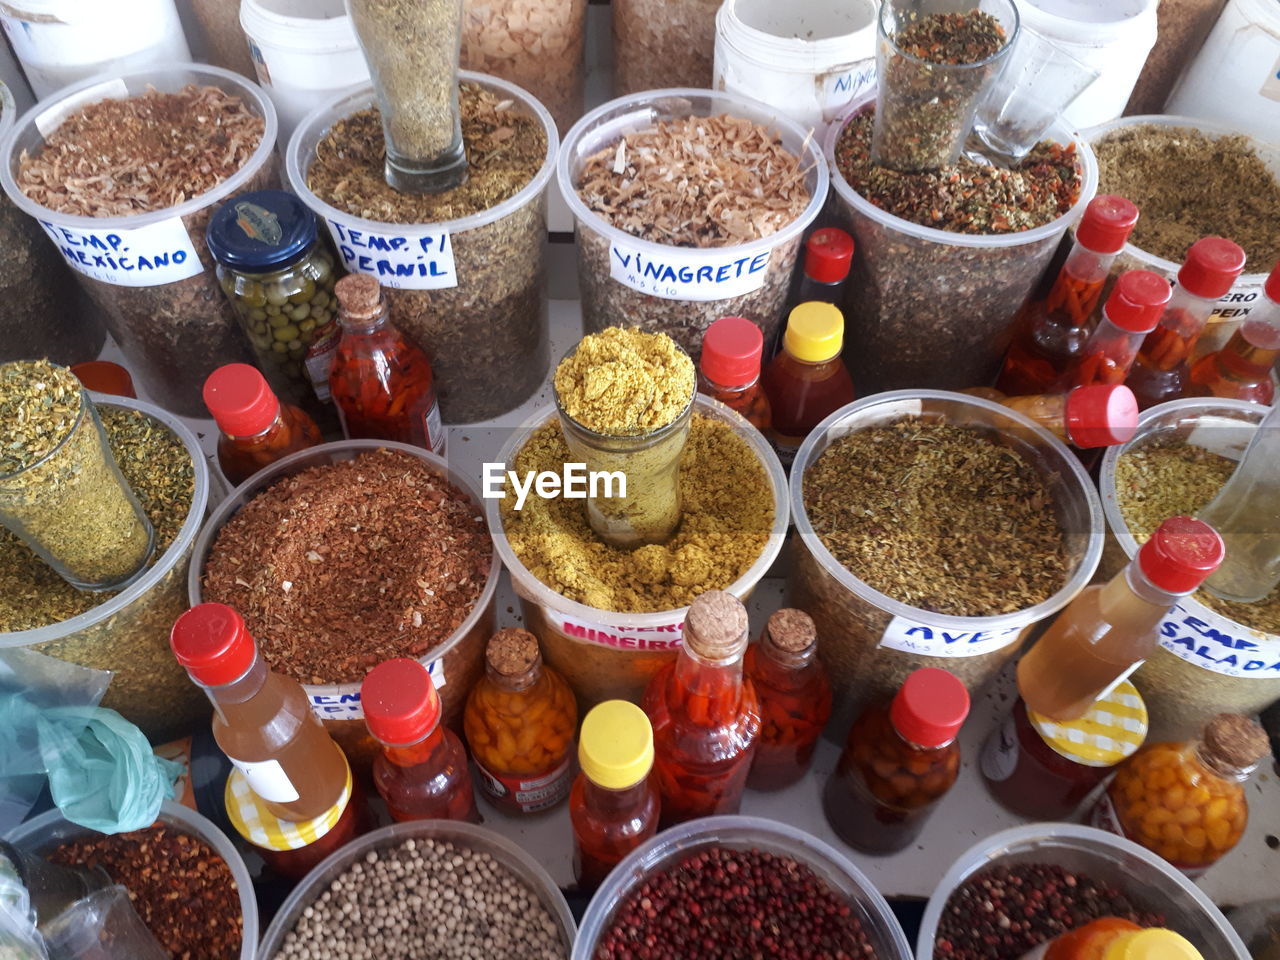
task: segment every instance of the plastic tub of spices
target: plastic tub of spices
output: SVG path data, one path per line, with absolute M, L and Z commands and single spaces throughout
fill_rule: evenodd
M 541 960 L 567 959 L 576 937 L 576 927 L 563 894 L 542 865 L 516 843 L 484 827 L 459 821 L 428 820 L 393 824 L 364 835 L 329 856 L 292 890 L 264 935 L 256 956 L 262 960 L 280 960 L 309 957 L 306 932 L 299 930 L 299 924 L 319 912 L 314 905 L 323 896 L 343 900 L 343 877 L 357 867 L 362 871 L 354 886 L 345 889 L 368 893 L 371 882 L 367 872 L 375 859 L 385 859 L 390 852 L 411 842 L 424 858 L 432 856 L 431 844 L 452 844 L 455 856 L 481 853 L 491 858 L 533 896 L 547 914 L 551 927 L 549 941 L 559 940 L 559 948 L 525 954 L 516 949 L 499 950 L 493 956 L 527 956 Z M 474 910 L 474 899 L 448 898 L 448 887 L 438 901 L 433 899 L 411 908 L 401 900 L 397 905 L 360 901 L 360 908 L 365 918 L 362 937 L 372 940 L 367 921 L 383 917 L 379 907 L 393 912 L 400 905 L 400 919 L 409 923 L 420 918 L 428 924 L 430 935 L 449 915 L 439 911 L 438 902 L 463 903 L 462 910 Z M 394 883 L 407 893 L 413 884 L 432 872 L 449 880 L 460 864 L 449 864 L 433 872 L 424 864 L 422 875 L 406 871 Z M 324 930 L 307 931 L 321 934 L 323 953 L 333 949 L 335 937 Z M 482 896 L 493 881 L 492 875 L 470 889 Z M 385 956 L 402 955 L 388 950 Z M 516 912 L 508 910 L 505 918 Z
M 818 652 L 828 667 L 836 697 L 836 713 L 847 717 L 866 701 L 892 696 L 908 674 L 921 667 L 940 667 L 958 676 L 973 694 L 1014 656 L 1033 627 L 1061 609 L 1091 580 L 1102 551 L 1103 518 L 1101 502 L 1088 474 L 1064 443 L 1030 419 L 1000 404 L 959 393 L 905 390 L 870 396 L 839 409 L 815 428 L 800 447 L 790 475 L 791 506 L 797 530 L 788 580 L 789 604 L 811 614 L 822 642 Z M 1010 542 L 996 546 L 987 570 L 963 577 L 964 586 L 993 582 L 994 599 L 965 598 L 969 607 L 1008 604 L 1007 591 L 1036 573 L 1042 599 L 1011 611 L 971 616 L 943 614 L 895 599 L 848 570 L 815 532 L 810 498 L 826 492 L 833 503 L 858 493 L 806 490 L 811 471 L 832 445 L 861 432 L 894 424 L 913 417 L 928 425 L 966 428 L 991 444 L 995 455 L 1009 449 L 1028 465 L 1039 489 L 1024 492 L 1046 498 L 1057 528 L 1038 531 L 1040 557 L 1029 547 L 1011 568 Z M 955 493 L 973 488 L 987 491 L 981 502 L 991 503 L 1000 495 L 994 474 L 980 478 L 958 477 Z M 926 497 L 946 498 L 943 476 L 931 480 Z M 959 600 L 932 592 L 921 601 L 938 605 Z M 1027 523 L 1045 509 L 1031 504 L 1017 522 Z M 915 491 L 897 490 L 892 496 L 913 504 Z M 901 569 L 887 553 L 882 559 L 893 570 Z M 905 592 L 921 585 L 894 581 Z M 852 540 L 857 530 L 839 532 Z M 1011 485 L 1017 475 L 999 478 Z M 925 525 L 923 537 L 936 535 Z M 898 442 L 887 436 L 882 444 Z
M 1110 914 L 1133 911 L 1143 926 L 1153 926 L 1151 913 L 1164 918 L 1163 925 L 1189 938 L 1207 960 L 1245 960 L 1249 955 L 1242 941 L 1207 895 L 1163 859 L 1132 842 L 1094 828 L 1063 823 L 1047 823 L 1013 828 L 996 834 L 974 845 L 953 863 L 935 889 L 926 906 L 916 946 L 916 960 L 932 960 L 936 955 L 969 960 L 992 957 L 990 949 L 959 942 L 967 928 L 975 940 L 1004 932 L 994 925 L 995 911 L 986 912 L 982 901 L 992 899 L 981 889 L 974 891 L 970 882 L 981 882 L 983 873 L 993 869 L 1025 870 L 1034 865 L 1048 866 L 1061 891 L 1063 878 L 1073 876 L 1077 881 L 1064 887 L 1071 892 L 1086 886 L 1110 888 L 1121 900 L 1105 892 L 1094 900 L 1096 909 Z M 1074 894 L 1053 893 L 1054 903 L 1036 908 L 1032 923 L 1049 916 L 1060 899 L 1068 910 L 1077 903 Z M 1060 921 L 1055 928 L 1038 931 L 1034 926 L 1024 936 L 1036 946 L 1063 931 Z M 936 939 L 959 930 L 962 936 L 953 938 L 948 953 L 936 952 Z M 973 892 L 957 903 L 959 915 L 947 911 L 948 901 L 963 888 Z M 1034 891 L 1036 879 L 1027 877 L 1019 889 Z M 1025 907 L 1012 902 L 997 907 L 1021 912 Z M 1016 945 L 1006 958 L 1013 960 L 1023 953 Z M 1099 917 L 1084 916 L 1079 923 Z
M 1252 716 L 1280 698 L 1280 593 L 1279 589 L 1259 603 L 1241 604 L 1218 600 L 1204 590 L 1180 600 L 1160 624 L 1158 648 L 1133 676 L 1151 712 L 1151 741 L 1193 739 L 1209 719 L 1224 710 Z M 1225 399 L 1181 399 L 1153 407 L 1141 414 L 1137 432 L 1129 442 L 1108 450 L 1100 467 L 1099 486 L 1110 537 L 1121 549 L 1108 549 L 1101 571 L 1104 575 L 1119 569 L 1151 534 L 1152 515 L 1195 514 L 1208 503 L 1230 476 L 1268 408 L 1245 401 Z
M 273 106 L 258 87 L 228 70 L 192 64 L 179 64 L 108 78 L 97 77 L 60 92 L 26 112 L 0 144 L 0 182 L 13 203 L 38 221 L 75 272 L 80 285 L 103 313 L 104 321 L 146 392 L 169 410 L 204 417 L 199 388 L 208 374 L 224 363 L 249 360 L 249 350 L 230 303 L 223 297 L 204 235 L 210 217 L 222 200 L 235 193 L 273 185 L 276 118 Z M 85 147 L 103 150 L 100 173 L 110 166 L 111 175 L 94 178 L 95 183 L 115 185 L 116 193 L 67 192 L 62 185 L 68 156 L 86 153 Z M 205 144 L 191 142 L 211 114 L 221 118 Z M 99 118 L 94 125 L 66 121 L 86 108 Z M 151 100 L 149 120 L 140 121 L 136 105 Z M 151 163 L 144 187 L 136 185 L 144 164 Z M 182 141 L 180 158 L 169 140 L 175 137 Z M 201 185 L 190 197 L 193 181 Z
M 716 816 L 696 820 L 665 831 L 628 854 L 610 874 L 591 901 L 584 916 L 571 960 L 595 960 L 598 948 L 625 908 L 625 902 L 644 882 L 669 871 L 688 858 L 708 850 L 755 851 L 791 859 L 812 871 L 818 881 L 848 906 L 865 939 L 865 955 L 882 960 L 911 960 L 911 950 L 901 927 L 887 903 L 868 878 L 839 851 L 807 833 L 785 824 L 760 818 L 741 816 Z M 702 931 L 694 927 L 695 940 L 687 945 L 685 956 L 700 956 Z M 784 878 L 782 896 L 792 893 Z M 811 903 L 812 890 L 804 898 Z M 848 955 L 864 955 L 850 950 Z
M 329 229 L 346 271 L 373 274 L 387 290 L 392 322 L 430 355 L 444 422 L 453 424 L 491 419 L 518 407 L 541 386 L 550 361 L 545 259 L 546 233 L 546 189 L 552 175 L 559 142 L 552 117 L 536 99 L 517 86 L 487 75 L 460 71 L 462 124 L 472 166 L 469 183 L 431 201 L 441 216 L 428 222 L 402 222 L 398 215 L 379 222 L 325 199 L 360 170 L 384 186 L 381 158 L 382 128 L 375 114 L 362 125 L 359 116 L 377 105 L 371 86 L 345 94 L 312 111 L 299 125 L 285 155 L 288 183 Z M 333 138 L 357 130 L 369 133 L 371 154 L 347 172 L 335 169 L 324 187 L 314 178 L 326 169 L 316 151 L 329 158 L 342 151 Z M 498 167 L 516 139 L 503 133 L 514 128 L 540 151 L 532 170 Z M 361 211 L 371 207 L 390 210 L 423 198 L 381 193 L 373 200 L 352 199 Z M 481 189 L 505 198 L 481 210 L 457 216 L 455 204 L 485 202 Z
M 817 216 L 827 195 L 828 167 L 810 133 L 776 109 L 738 95 L 694 89 L 668 89 L 635 94 L 609 102 L 585 115 L 566 136 L 557 165 L 557 180 L 575 219 L 584 328 L 595 333 L 623 319 L 645 331 L 667 333 L 697 361 L 706 329 L 721 316 L 741 316 L 759 325 L 766 344 L 774 343 L 783 320 L 784 303 L 804 232 Z M 695 169 L 679 174 L 707 192 L 695 203 L 737 214 L 717 224 L 714 214 L 699 215 L 694 230 L 683 222 L 689 216 L 673 193 L 666 208 L 658 203 L 661 182 L 649 188 L 641 205 L 627 195 L 639 188 L 607 180 L 646 168 L 659 171 L 665 158 Z M 725 196 L 723 177 L 740 177 L 753 163 L 760 167 L 758 191 L 777 190 L 760 209 L 738 209 Z M 657 157 L 648 147 L 627 151 L 621 138 L 654 135 L 667 128 L 671 142 L 698 136 L 725 138 L 719 145 L 683 145 L 688 154 L 679 158 Z M 608 205 L 636 231 L 674 238 L 671 243 L 656 242 L 614 225 L 593 207 Z M 617 197 L 582 196 L 584 173 L 593 173 L 592 192 L 604 184 L 617 187 Z M 681 231 L 702 236 L 712 228 L 722 235 L 723 246 L 694 247 L 698 239 L 680 239 Z M 691 120 L 691 129 L 684 131 L 658 126 Z M 732 143 L 743 156 L 734 159 L 730 134 L 747 144 Z M 765 132 L 749 138 L 742 132 L 754 126 Z M 731 158 L 739 173 L 720 169 Z

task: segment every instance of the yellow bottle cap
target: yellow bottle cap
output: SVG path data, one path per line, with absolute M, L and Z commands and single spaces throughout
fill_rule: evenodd
M 843 341 L 844 321 L 840 310 L 833 305 L 821 302 L 805 302 L 795 307 L 790 313 L 784 337 L 784 350 L 799 360 L 816 363 L 832 359 L 841 352 Z
M 1173 931 L 1165 929 L 1150 929 L 1120 935 L 1107 947 L 1102 960 L 1203 960 L 1201 953 L 1186 939 Z
M 579 739 L 579 760 L 582 771 L 592 782 L 606 789 L 625 789 L 638 783 L 646 777 L 653 765 L 654 753 L 652 729 L 648 718 L 641 708 L 627 701 L 612 700 L 601 703 L 588 712 L 583 722 Z

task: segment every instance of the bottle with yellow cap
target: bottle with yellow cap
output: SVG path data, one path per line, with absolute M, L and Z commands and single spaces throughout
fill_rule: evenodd
M 1178 933 L 1165 929 L 1143 929 L 1130 921 L 1117 917 L 1104 917 L 1062 935 L 1024 955 L 1023 960 L 1202 960 L 1202 955 L 1193 944 Z
M 622 858 L 657 832 L 660 807 L 659 796 L 648 778 L 654 762 L 653 734 L 649 720 L 643 710 L 628 701 L 612 700 L 597 705 L 585 716 L 579 738 L 580 772 L 573 785 L 570 797 L 570 811 L 575 843 L 575 874 L 581 890 L 597 887 Z
M 839 309 L 829 303 L 807 302 L 798 305 L 791 311 L 783 338 L 782 349 L 766 369 L 763 380 L 772 411 L 771 439 L 780 456 L 788 463 L 808 433 L 827 416 L 855 399 L 853 383 L 841 359 L 845 321 Z

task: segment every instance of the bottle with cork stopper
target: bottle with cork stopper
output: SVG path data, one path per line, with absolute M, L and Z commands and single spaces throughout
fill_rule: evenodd
M 767 432 L 771 423 L 771 413 L 768 399 L 760 382 L 763 335 L 755 324 L 743 317 L 724 317 L 715 321 L 704 335 L 699 363 L 698 391 L 719 401 L 737 412 L 762 432 Z
M 1061 382 L 1054 386 L 1058 391 L 1093 384 L 1119 384 L 1124 382 L 1145 338 L 1158 324 L 1171 295 L 1169 284 L 1157 274 L 1144 270 L 1130 270 L 1120 275 L 1103 308 L 1101 319 L 1088 337 L 1077 358 Z
M 1280 354 L 1280 262 L 1267 277 L 1262 295 L 1222 348 L 1204 356 L 1192 366 L 1184 396 L 1211 396 L 1244 400 L 1271 406 L 1274 398 L 1273 369 Z
M 313 419 L 298 406 L 280 402 L 263 375 L 255 368 L 245 363 L 226 364 L 210 374 L 203 387 L 203 399 L 220 432 L 217 447 L 219 465 L 226 479 L 234 486 L 238 486 L 258 471 L 284 457 L 324 442 L 321 431 Z
M 642 704 L 653 726 L 655 747 L 654 777 L 661 798 L 663 827 L 700 817 L 738 812 L 761 726 L 759 705 L 752 682 L 744 676 L 743 661 L 748 642 L 748 619 L 746 609 L 736 597 L 723 591 L 708 591 L 693 600 L 683 625 L 683 643 L 673 664 L 665 666 L 649 681 Z

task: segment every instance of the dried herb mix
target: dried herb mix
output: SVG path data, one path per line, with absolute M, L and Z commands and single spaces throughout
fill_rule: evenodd
M 935 64 L 954 65 L 974 64 L 989 58 L 1001 49 L 1006 41 L 1003 29 L 995 17 L 978 9 L 965 12 L 936 13 L 915 21 L 911 25 L 895 34 L 893 39 L 901 52 L 921 60 Z
M 715 38 L 715 18 L 720 5 L 719 0 L 617 0 L 611 5 L 616 94 L 620 96 L 647 90 L 673 88 L 712 89 L 713 69 Z

